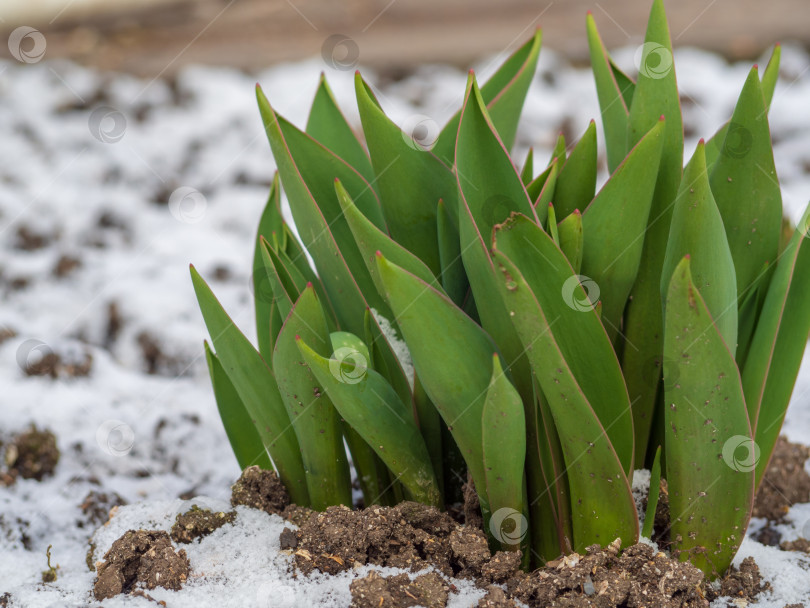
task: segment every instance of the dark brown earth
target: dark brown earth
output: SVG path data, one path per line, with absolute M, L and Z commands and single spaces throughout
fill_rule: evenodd
M 59 353 L 48 349 L 37 361 L 25 364 L 23 368 L 24 373 L 29 376 L 50 376 L 52 379 L 63 378 L 87 377 L 92 370 L 93 361 L 92 354 L 88 351 L 83 352 L 80 357 L 65 357 Z
M 619 552 L 619 540 L 602 549 L 598 546 L 589 547 L 585 556 L 573 554 L 552 562 L 528 575 L 520 575 L 507 585 L 511 597 L 527 604 L 532 608 L 540 606 L 566 607 L 593 606 L 611 606 L 704 607 L 709 605 L 699 589 L 705 578 L 702 572 L 687 562 L 682 563 L 672 559 L 648 545 L 638 544 Z
M 98 575 L 94 587 L 94 595 L 97 600 L 102 600 L 119 594 L 133 592 L 136 585 L 152 589 L 158 586 L 173 590 L 179 590 L 189 574 L 189 563 L 185 550 L 175 551 L 168 534 L 164 531 L 130 530 L 115 542 L 105 555 L 102 563 L 97 564 Z
M 15 436 L 5 448 L 4 460 L 7 468 L 3 476 L 5 483 L 11 483 L 19 477 L 25 479 L 34 479 L 38 481 L 53 475 L 60 458 L 60 453 L 56 443 L 56 436 L 50 430 L 39 430 L 33 425 L 30 430 Z
M 349 587 L 353 598 L 349 608 L 384 608 L 422 606 L 426 608 L 443 608 L 447 604 L 450 588 L 446 581 L 437 572 L 432 572 L 418 576 L 412 581 L 406 573 L 393 576 L 383 576 L 373 571 L 365 577 L 353 581 Z
M 214 512 L 209 509 L 201 509 L 193 504 L 190 510 L 177 516 L 175 523 L 171 530 L 171 539 L 178 543 L 190 543 L 199 538 L 206 536 L 226 524 L 233 522 L 236 516 L 236 512 Z
M 711 602 L 719 597 L 726 596 L 734 599 L 739 598 L 749 601 L 756 597 L 759 593 L 770 589 L 770 584 L 762 581 L 759 569 L 752 557 L 746 557 L 741 564 L 739 570 L 733 568 L 720 582 L 719 590 L 712 587 L 707 587 L 707 597 Z
M 521 553 L 499 552 L 492 556 L 482 529 L 461 525 L 448 514 L 418 503 L 405 502 L 393 507 L 374 506 L 357 511 L 339 505 L 318 513 L 292 504 L 276 474 L 250 466 L 233 486 L 232 505 L 245 505 L 284 517 L 300 527 L 297 531 L 285 527 L 280 536 L 281 549 L 292 551 L 296 568 L 307 575 L 315 571 L 334 574 L 365 564 L 401 568 L 415 572 L 433 566 L 432 578 L 416 577 L 412 582 L 408 574 L 386 577 L 373 573 L 352 583 L 352 608 L 410 607 L 417 605 L 444 607 L 452 587 L 443 577 L 470 578 L 488 593 L 479 601 L 478 608 L 514 608 L 521 602 L 532 608 L 546 606 L 561 608 L 598 607 L 619 607 L 704 608 L 720 595 L 750 601 L 770 586 L 762 583 L 759 570 L 751 557 L 744 560 L 739 570 L 733 569 L 718 584 L 708 585 L 703 573 L 689 563 L 676 561 L 648 545 L 638 544 L 620 551 L 618 540 L 603 549 L 596 545 L 588 548 L 586 556 L 571 554 L 529 574 L 520 570 Z M 666 530 L 668 518 L 665 484 L 655 527 Z
M 810 553 L 810 541 L 801 537 L 794 541 L 785 541 L 781 542 L 779 546 L 782 550 L 789 551 L 797 551 L 806 553 Z
M 80 506 L 82 513 L 82 518 L 77 523 L 78 527 L 82 528 L 86 526 L 91 527 L 97 527 L 108 521 L 111 509 L 118 506 L 125 505 L 126 502 L 121 496 L 114 492 L 100 492 L 93 490 L 86 495 Z
M 483 528 L 483 519 L 481 515 L 480 503 L 471 474 L 468 472 L 467 482 L 463 487 L 463 499 L 464 497 L 463 508 L 464 522 L 467 526 L 479 528 Z
M 333 574 L 350 569 L 356 565 L 370 564 L 416 570 L 420 570 L 431 565 L 445 575 L 472 578 L 480 574 L 482 566 L 490 560 L 490 553 L 485 535 L 478 529 L 470 529 L 458 524 L 448 515 L 430 507 L 412 502 L 405 502 L 393 507 L 373 507 L 360 511 L 354 511 L 344 506 L 329 507 L 325 512 L 311 514 L 297 532 L 297 547 L 294 553 L 296 567 L 306 574 L 316 570 Z
M 235 506 L 243 505 L 272 514 L 281 514 L 290 503 L 289 495 L 275 472 L 262 470 L 257 466 L 252 466 L 245 469 L 240 477 L 232 487 L 231 505 Z
M 799 444 L 790 443 L 784 436 L 780 436 L 776 444 L 772 458 L 767 468 L 755 500 L 753 512 L 753 517 L 762 517 L 772 521 L 780 521 L 793 504 L 810 502 L 810 477 L 804 468 L 805 461 L 810 457 L 810 448 Z
M 493 585 L 487 588 L 487 593 L 484 597 L 480 599 L 477 605 L 478 608 L 517 608 L 517 603 L 508 597 L 505 591 L 500 587 Z

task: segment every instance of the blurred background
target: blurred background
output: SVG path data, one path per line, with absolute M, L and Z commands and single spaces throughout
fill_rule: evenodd
M 396 73 L 427 61 L 465 66 L 475 59 L 516 47 L 534 27 L 543 26 L 545 47 L 563 53 L 570 61 L 579 62 L 588 59 L 583 20 L 588 9 L 593 10 L 608 48 L 625 45 L 642 40 L 650 2 L 619 0 L 443 0 L 345 0 L 341 2 L 327 0 L 2 0 L 0 28 L 10 31 L 20 25 L 35 27 L 47 35 L 49 58 L 64 57 L 106 69 L 122 70 L 149 77 L 175 73 L 190 62 L 255 69 L 281 62 L 311 57 L 321 53 L 325 44 L 339 47 L 328 51 L 368 66 Z M 779 40 L 810 41 L 810 21 L 805 0 L 680 0 L 667 5 L 674 46 L 696 46 L 722 54 L 731 60 L 756 58 L 766 47 Z M 350 39 L 342 44 L 327 42 L 334 33 Z

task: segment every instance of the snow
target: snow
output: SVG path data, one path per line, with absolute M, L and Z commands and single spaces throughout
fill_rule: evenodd
M 239 470 L 218 419 L 200 344 L 206 335 L 187 272 L 189 261 L 201 271 L 237 324 L 253 336 L 250 278 L 253 238 L 274 166 L 256 108 L 253 87 L 258 80 L 278 112 L 302 126 L 323 65 L 314 60 L 272 68 L 257 74 L 203 67 L 186 68 L 173 80 L 140 80 L 126 75 L 101 73 L 63 62 L 0 62 L 0 133 L 0 292 L 0 329 L 13 329 L 17 336 L 0 343 L 0 439 L 35 424 L 55 430 L 62 458 L 55 476 L 41 483 L 23 480 L 0 491 L 0 593 L 11 593 L 17 607 L 88 606 L 94 577 L 84 562 L 93 527 L 76 525 L 84 519 L 79 506 L 89 491 L 117 492 L 130 503 L 96 534 L 96 560 L 125 529 L 149 526 L 167 530 L 182 503 L 176 497 L 202 495 L 196 503 L 224 504 Z M 149 594 L 174 606 L 347 606 L 349 582 L 366 569 L 333 577 L 291 578 L 289 557 L 278 551 L 278 535 L 284 524 L 279 518 L 239 507 L 236 522 L 187 547 L 193 575 L 180 593 L 158 589 Z M 514 154 L 521 162 L 531 144 L 540 169 L 562 127 L 578 137 L 599 113 L 591 72 L 570 66 L 551 50 L 543 49 L 538 74 L 528 96 Z M 777 88 L 770 114 L 777 170 L 782 181 L 786 212 L 796 221 L 810 196 L 810 71 L 810 56 L 799 47 L 783 47 L 784 77 Z M 688 130 L 687 155 L 728 118 L 749 67 L 689 48 L 674 54 Z M 402 125 L 420 115 L 442 125 L 461 102 L 466 74 L 448 66 L 425 66 L 411 76 L 377 90 L 382 105 Z M 766 547 L 746 538 L 737 560 L 753 554 L 777 592 L 755 604 L 773 607 L 810 599 L 807 557 Z M 93 355 L 93 370 L 87 378 L 25 377 L 20 367 L 33 343 L 72 358 Z M 810 443 L 810 363 L 805 359 L 784 429 L 790 440 Z M 351 73 L 331 70 L 326 75 L 350 122 L 359 126 Z M 796 505 L 782 531 L 788 540 L 810 526 L 810 505 Z M 483 593 L 464 581 L 454 581 L 460 592 L 452 596 L 451 607 L 472 606 Z M 14 248 L 21 226 L 48 239 L 44 247 L 25 252 Z M 61 255 L 77 256 L 82 264 L 69 277 L 55 278 L 51 272 Z M 59 570 L 56 583 L 41 584 L 48 544 Z M 150 375 L 142 350 L 149 339 L 161 349 Z M 145 598 L 117 597 L 102 606 L 151 606 Z M 632 72 L 634 47 L 617 52 L 617 63 Z M 478 65 L 479 74 L 491 73 L 498 63 L 488 60 Z M 109 305 L 116 305 L 121 327 L 110 324 Z M 375 73 L 364 70 L 364 76 L 374 85 Z

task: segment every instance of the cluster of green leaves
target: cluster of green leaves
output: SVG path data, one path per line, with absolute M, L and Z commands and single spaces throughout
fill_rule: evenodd
M 606 142 L 609 179 L 597 193 L 596 124 L 570 149 L 561 137 L 547 166 L 535 176 L 532 153 L 519 171 L 510 157 L 521 109 L 536 68 L 541 38 L 536 32 L 481 88 L 471 72 L 462 107 L 427 149 L 386 117 L 370 86 L 357 73 L 355 85 L 365 144 L 354 134 L 322 78 L 304 132 L 277 114 L 259 88 L 258 102 L 278 170 L 257 234 L 253 277 L 258 349 L 237 329 L 193 267 L 193 283 L 216 353 L 205 345 L 217 403 L 240 466 L 274 467 L 296 503 L 322 509 L 333 504 L 352 504 L 349 453 L 366 504 L 392 504 L 407 498 L 440 507 L 457 500 L 469 473 L 494 547 L 521 550 L 534 563 L 620 537 L 626 546 L 638 540 L 639 520 L 631 489 L 634 468 L 646 466 L 668 481 L 672 548 L 712 575 L 725 571 L 739 546 L 750 516 L 753 496 L 774 447 L 810 328 L 810 249 L 804 228 L 783 239 L 781 198 L 773 161 L 767 115 L 778 72 L 779 47 L 761 76 L 752 69 L 730 120 L 683 165 L 683 129 L 668 29 L 661 0 L 654 0 L 636 82 L 620 70 L 607 53 L 589 14 L 587 29 Z M 282 219 L 279 174 L 301 241 Z M 659 484 L 653 483 L 648 512 L 655 510 Z

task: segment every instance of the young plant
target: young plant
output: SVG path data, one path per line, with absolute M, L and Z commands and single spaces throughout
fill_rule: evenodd
M 193 267 L 192 280 L 216 353 L 206 349 L 217 404 L 240 466 L 274 467 L 296 503 L 318 509 L 351 502 L 350 459 L 367 505 L 413 500 L 440 507 L 461 499 L 461 483 L 472 480 L 493 547 L 523 551 L 528 565 L 620 538 L 625 546 L 639 539 L 639 523 L 631 488 L 634 468 L 648 466 L 669 484 L 671 549 L 713 576 L 726 571 L 745 533 L 753 502 L 781 426 L 810 328 L 810 244 L 807 237 L 808 215 L 787 241 L 782 240 L 782 211 L 766 116 L 778 73 L 779 47 L 761 76 L 752 68 L 730 121 L 698 149 L 683 169 L 683 131 L 670 39 L 661 0 L 654 0 L 636 82 L 619 70 L 604 48 L 590 14 L 587 29 L 611 176 L 597 193 L 596 125 L 592 122 L 573 148 L 561 138 L 547 167 L 535 177 L 532 153 L 520 172 L 509 154 L 540 49 L 539 30 L 481 88 L 471 72 L 462 107 L 431 143 L 402 130 L 385 115 L 370 86 L 357 73 L 355 83 L 365 145 L 354 135 L 322 77 L 304 132 L 278 115 L 258 88 L 259 107 L 278 169 L 256 238 L 253 280 L 258 349 L 237 329 Z M 301 242 L 281 217 L 279 174 Z M 648 513 L 655 513 L 658 483 L 651 490 Z

